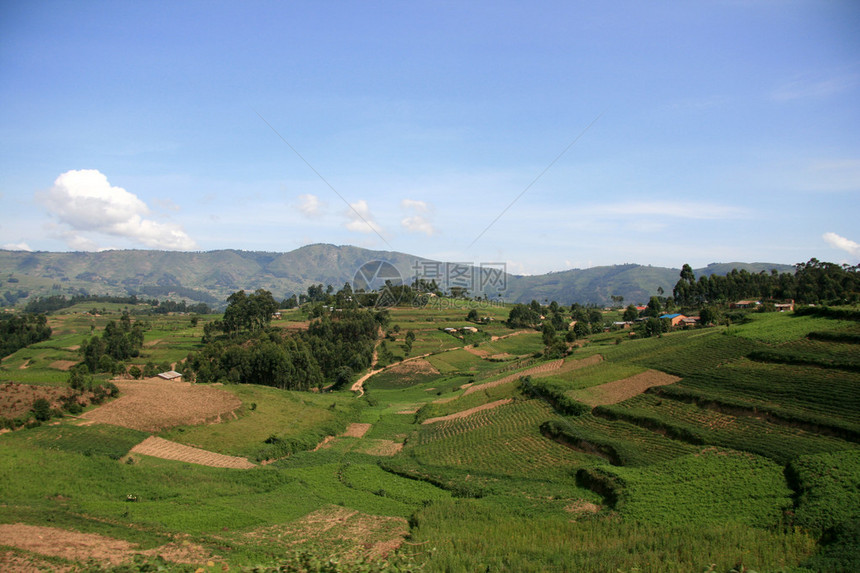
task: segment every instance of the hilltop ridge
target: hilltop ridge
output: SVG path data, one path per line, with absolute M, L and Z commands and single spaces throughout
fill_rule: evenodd
M 0 250 L 0 293 L 6 294 L 4 303 L 10 305 L 40 296 L 85 294 L 138 295 L 162 298 L 180 298 L 217 305 L 235 290 L 268 289 L 279 299 L 300 292 L 315 284 L 332 285 L 337 288 L 352 280 L 361 265 L 378 259 L 392 264 L 405 280 L 411 281 L 416 265 L 437 268 L 444 283 L 445 263 L 401 252 L 373 250 L 353 246 L 316 243 L 287 252 L 244 251 L 231 249 L 200 252 L 141 250 L 120 250 L 96 252 L 36 252 Z M 678 279 L 680 269 L 628 264 L 558 271 L 539 275 L 504 274 L 502 298 L 510 302 L 548 299 L 566 303 L 607 304 L 612 295 L 623 296 L 626 302 L 645 302 L 661 288 L 668 294 Z M 714 263 L 694 271 L 697 275 L 724 274 L 734 268 L 755 272 L 775 270 L 786 273 L 794 269 L 789 264 L 739 263 Z M 468 290 L 472 295 L 480 292 L 476 280 Z M 498 295 L 497 289 L 486 294 Z

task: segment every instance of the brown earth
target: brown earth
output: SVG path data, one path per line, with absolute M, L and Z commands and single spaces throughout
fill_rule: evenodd
M 653 369 L 642 373 L 630 377 L 589 388 L 579 390 L 568 393 L 571 397 L 590 406 L 607 405 L 617 403 L 639 395 L 651 387 L 672 384 L 682 379 Z
M 66 371 L 70 370 L 72 366 L 76 365 L 79 362 L 68 360 L 58 360 L 50 363 L 50 368 Z
M 373 424 L 367 423 L 351 423 L 342 435 L 346 437 L 352 437 L 361 438 L 369 431 Z
M 71 570 L 71 566 L 61 566 L 39 558 L 31 554 L 10 550 L 5 551 L 0 551 L 0 571 L 7 573 L 42 573 L 50 571 L 56 573 L 64 573 Z
M 350 557 L 383 557 L 400 546 L 408 533 L 408 524 L 405 518 L 370 515 L 343 507 L 330 506 L 311 513 L 292 523 L 263 528 L 245 534 L 249 539 L 257 541 L 261 540 L 282 544 L 286 550 L 304 545 L 324 546 L 328 552 Z
M 591 513 L 598 513 L 602 506 L 580 499 L 571 503 L 564 508 L 567 512 L 576 514 Z
M 416 357 L 415 359 L 402 361 L 386 369 L 390 372 L 408 378 L 418 375 L 436 375 L 440 373 L 430 362 L 421 357 Z
M 491 402 L 486 404 L 445 416 L 430 418 L 423 421 L 422 424 L 428 424 L 465 417 L 477 412 L 495 408 L 513 401 L 511 398 Z
M 220 421 L 222 417 L 232 416 L 234 411 L 242 405 L 241 401 L 232 394 L 219 388 L 182 382 L 149 378 L 144 380 L 132 381 L 115 380 L 121 394 L 119 398 L 82 415 L 83 419 L 152 432 L 179 425 L 192 425 Z
M 61 406 L 60 398 L 75 394 L 70 388 L 54 387 L 23 384 L 9 382 L 0 384 L 0 417 L 15 419 L 29 412 L 35 400 L 42 398 L 47 399 L 51 404 L 53 409 Z
M 402 450 L 404 444 L 392 440 L 376 439 L 366 439 L 356 445 L 354 452 L 380 456 L 393 456 Z
M 497 380 L 481 384 L 474 385 L 470 387 L 464 392 L 463 396 L 470 394 L 474 392 L 493 387 L 516 381 L 521 377 L 529 375 L 534 376 L 544 373 L 557 371 L 563 364 L 563 359 L 560 359 L 542 363 L 535 366 L 511 375 L 506 376 Z
M 465 350 L 470 353 L 481 358 L 485 358 L 489 356 L 490 353 L 485 350 L 469 345 L 464 347 Z
M 578 360 L 569 360 L 566 362 L 562 359 L 555 360 L 541 363 L 535 366 L 490 382 L 471 386 L 462 394 L 464 396 L 474 392 L 509 383 L 517 381 L 520 377 L 529 376 L 537 378 L 555 375 L 572 371 L 602 362 L 603 358 L 601 355 L 593 355 L 586 358 Z
M 180 563 L 204 563 L 211 557 L 202 547 L 191 544 L 173 542 L 150 550 L 141 550 L 135 545 L 127 541 L 111 538 L 97 534 L 76 532 L 50 527 L 17 524 L 0 524 L 0 539 L 3 545 L 11 546 L 40 555 L 58 557 L 72 561 L 84 562 L 91 559 L 104 564 L 116 565 L 130 561 L 136 553 L 151 556 L 160 555 L 169 561 Z M 21 569 L 8 569 L 4 566 L 3 571 L 30 571 L 34 569 L 25 567 Z M 0 559 L 0 564 L 6 564 Z
M 151 436 L 131 449 L 130 453 L 146 455 L 163 459 L 173 460 L 213 467 L 243 469 L 248 469 L 256 467 L 253 463 L 244 458 L 221 454 L 173 442 L 155 436 Z

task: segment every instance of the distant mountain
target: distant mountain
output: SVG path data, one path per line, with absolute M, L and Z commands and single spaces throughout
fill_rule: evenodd
M 251 291 L 261 288 L 269 290 L 279 299 L 305 291 L 313 284 L 332 285 L 336 290 L 354 279 L 357 270 L 365 263 L 376 260 L 390 262 L 408 282 L 419 268 L 422 274 L 438 272 L 442 286 L 447 273 L 445 264 L 400 252 L 371 250 L 350 246 L 313 244 L 285 253 L 230 250 L 190 252 L 136 250 L 61 253 L 47 252 L 0 251 L 0 300 L 0 304 L 21 303 L 38 296 L 83 294 L 138 295 L 151 298 L 186 299 L 222 307 L 227 296 L 240 289 Z M 679 269 L 628 264 L 580 269 L 531 276 L 497 275 L 495 285 L 506 283 L 502 299 L 517 302 L 555 300 L 561 303 L 606 304 L 613 295 L 623 296 L 625 302 L 646 302 L 661 286 L 668 295 L 679 278 Z M 762 263 L 715 263 L 694 271 L 698 274 L 724 274 L 736 268 L 752 272 L 768 271 L 792 272 L 793 266 Z M 466 273 L 458 278 L 475 295 L 478 291 L 478 269 L 466 268 Z M 489 289 L 487 294 L 497 299 L 497 292 Z

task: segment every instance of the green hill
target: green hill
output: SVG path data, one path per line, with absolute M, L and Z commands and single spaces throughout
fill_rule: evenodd
M 229 250 L 188 252 L 137 250 L 62 253 L 42 252 L 0 251 L 0 296 L 7 292 L 5 304 L 25 303 L 28 297 L 83 294 L 129 295 L 134 294 L 150 297 L 182 299 L 219 305 L 235 290 L 268 289 L 279 299 L 302 292 L 314 284 L 332 285 L 337 289 L 351 281 L 362 264 L 376 260 L 390 262 L 409 283 L 417 267 L 433 261 L 404 253 L 325 244 L 313 244 L 285 253 Z M 626 302 L 645 302 L 661 288 L 669 294 L 679 277 L 679 269 L 628 264 L 577 269 L 532 276 L 507 275 L 503 299 L 512 302 L 555 300 L 561 303 L 608 304 L 612 295 L 622 295 Z M 782 272 L 794 270 L 791 266 L 762 263 L 718 263 L 699 270 L 695 274 L 724 274 L 734 268 L 756 272 L 776 269 Z M 494 298 L 498 292 L 487 292 Z

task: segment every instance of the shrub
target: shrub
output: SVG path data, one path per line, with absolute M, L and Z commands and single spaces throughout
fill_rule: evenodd
M 52 415 L 51 404 L 46 398 L 40 398 L 35 400 L 31 408 L 35 419 L 41 422 L 49 420 Z

